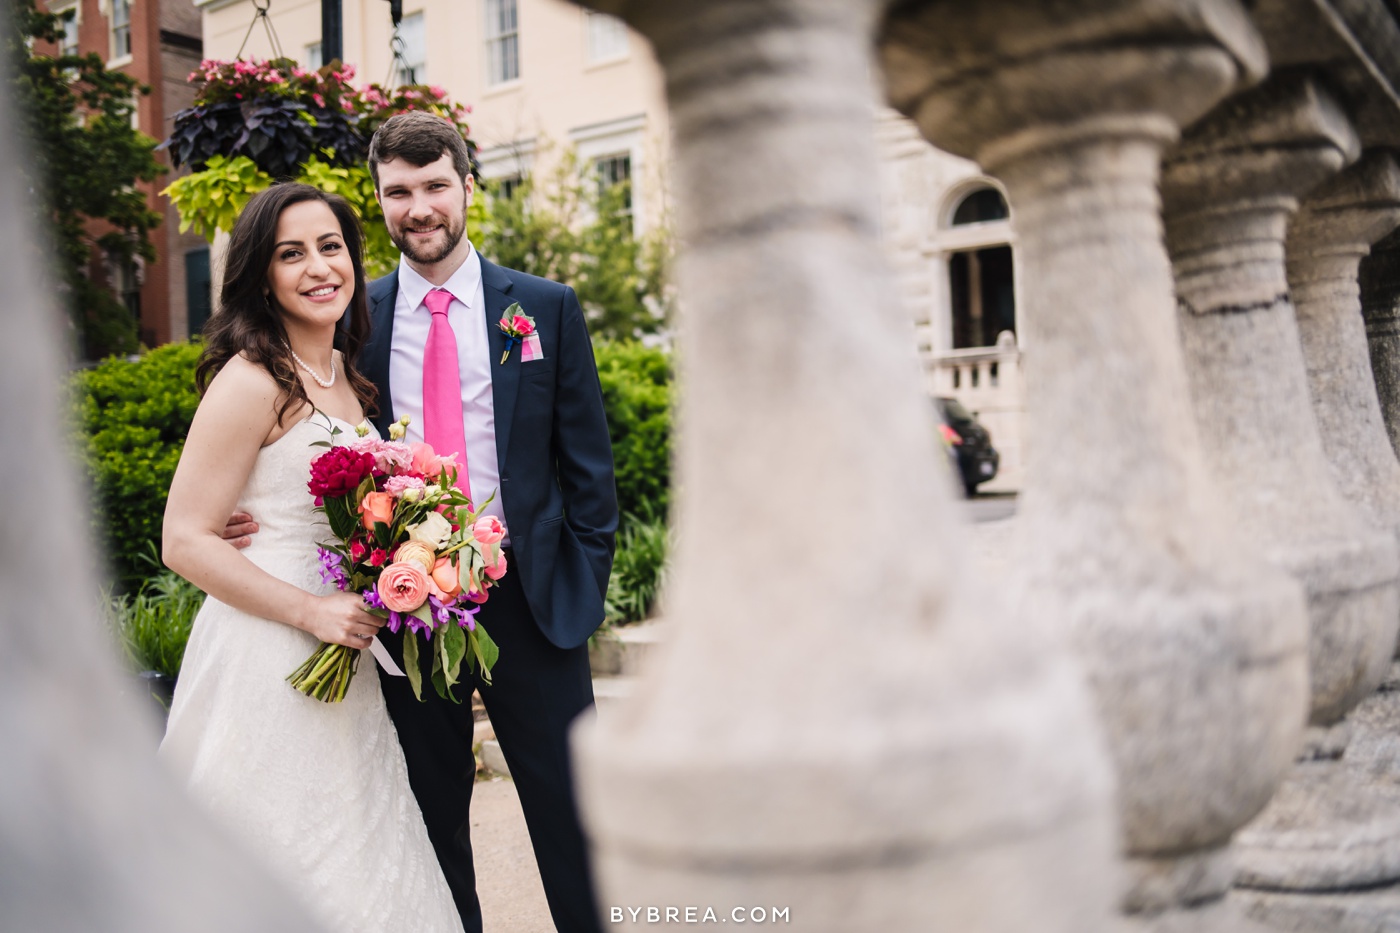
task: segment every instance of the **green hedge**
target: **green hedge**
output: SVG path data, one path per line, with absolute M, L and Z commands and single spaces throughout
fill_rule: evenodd
M 671 458 L 672 360 L 668 352 L 631 341 L 599 341 L 594 346 L 614 453 L 619 507 L 625 518 L 665 520 L 669 504 Z
M 193 344 L 171 344 L 131 361 L 115 357 L 75 376 L 73 386 L 83 458 L 95 493 L 95 533 L 121 589 L 135 590 L 153 569 L 141 556 L 159 543 L 167 492 L 197 403 L 193 372 L 201 348 Z

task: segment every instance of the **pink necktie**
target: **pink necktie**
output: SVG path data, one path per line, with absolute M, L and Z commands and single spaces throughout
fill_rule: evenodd
M 440 456 L 454 455 L 459 465 L 457 485 L 470 499 L 471 494 L 467 462 L 462 392 L 456 339 L 447 314 L 453 295 L 441 288 L 432 290 L 425 296 L 425 304 L 432 315 L 423 364 L 424 439 Z

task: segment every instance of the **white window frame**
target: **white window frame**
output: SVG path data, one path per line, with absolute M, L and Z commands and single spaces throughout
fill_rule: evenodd
M 625 22 L 611 15 L 590 10 L 583 10 L 585 59 L 589 67 L 610 64 L 628 59 L 630 53 L 630 40 Z
M 578 128 L 569 131 L 570 140 L 589 176 L 590 183 L 596 183 L 596 167 L 599 160 L 624 155 L 630 158 L 631 200 L 631 212 L 634 236 L 641 237 L 646 229 L 646 189 L 640 181 L 646 177 L 645 138 L 647 119 L 644 113 Z
M 110 58 L 108 62 L 108 67 L 129 63 L 133 58 L 132 23 L 132 10 L 136 0 L 105 0 L 108 18 L 108 30 Z M 125 51 L 119 51 L 118 40 L 119 33 L 124 33 L 126 47 Z M 125 22 L 118 24 L 118 9 L 125 10 Z
M 538 141 L 533 137 L 481 150 L 478 155 L 479 169 L 482 178 L 489 182 L 498 182 L 502 180 L 516 178 L 523 179 L 531 174 Z
M 59 56 L 80 54 L 80 45 L 79 32 L 82 22 L 82 12 L 81 3 L 75 2 L 53 8 L 49 11 L 62 19 L 64 29 L 57 48 Z M 72 46 L 68 46 L 65 41 L 68 37 L 70 24 L 72 29 Z
M 308 69 L 314 71 L 319 70 L 325 63 L 322 52 L 323 48 L 322 41 L 318 41 L 305 45 L 303 50 L 305 63 Z
M 404 45 L 404 61 L 412 71 L 412 84 L 429 84 L 428 75 L 426 16 L 422 9 L 413 13 L 404 15 L 400 24 L 399 33 Z M 399 75 L 402 82 L 409 83 L 407 75 Z M 409 26 L 411 19 L 415 25 Z M 410 43 L 411 35 L 415 41 Z
M 485 22 L 484 30 L 486 53 L 484 58 L 486 70 L 486 86 L 490 89 L 510 87 L 518 83 L 522 73 L 519 6 L 518 0 L 485 0 L 483 7 Z M 501 22 L 505 10 L 510 11 L 513 28 L 503 28 Z M 514 65 L 514 74 L 505 74 L 506 64 L 511 61 Z M 513 50 L 513 60 L 507 55 L 507 49 Z

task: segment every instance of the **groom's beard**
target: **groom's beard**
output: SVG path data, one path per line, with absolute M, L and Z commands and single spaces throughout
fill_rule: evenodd
M 463 210 L 456 218 L 456 223 L 450 218 L 440 218 L 445 238 L 441 246 L 435 247 L 411 242 L 408 232 L 408 227 L 400 228 L 397 232 L 390 230 L 391 241 L 407 258 L 421 265 L 434 265 L 450 255 L 460 242 L 465 232 L 465 221 L 466 205 L 464 200 Z

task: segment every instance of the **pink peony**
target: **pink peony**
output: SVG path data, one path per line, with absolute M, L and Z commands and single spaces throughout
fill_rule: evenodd
M 428 577 L 419 564 L 411 562 L 395 563 L 385 567 L 377 583 L 377 591 L 386 608 L 392 611 L 404 613 L 413 611 L 423 604 L 429 592 Z
M 374 459 L 376 469 L 382 473 L 389 474 L 410 469 L 413 461 L 413 455 L 408 445 L 372 437 L 359 438 L 348 445 L 348 449 L 371 455 Z
M 504 526 L 496 516 L 486 515 L 477 519 L 472 529 L 473 537 L 479 542 L 485 545 L 495 544 L 503 539 L 505 532 Z
M 425 489 L 426 484 L 421 477 L 405 474 L 392 476 L 385 482 L 384 491 L 397 498 L 402 497 L 407 490 L 416 490 L 420 492 Z

